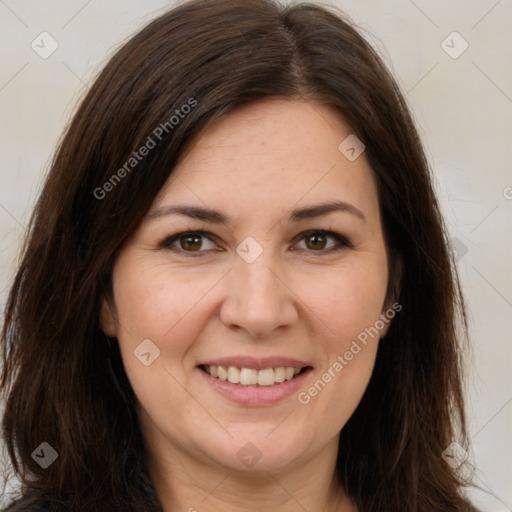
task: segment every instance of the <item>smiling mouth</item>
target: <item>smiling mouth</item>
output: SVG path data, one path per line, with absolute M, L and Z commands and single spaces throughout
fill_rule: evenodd
M 217 379 L 242 386 L 260 386 L 264 387 L 275 386 L 294 379 L 296 377 L 312 367 L 308 366 L 304 367 L 284 367 L 268 368 L 259 370 L 251 368 L 241 368 L 233 366 L 199 365 L 200 369 Z

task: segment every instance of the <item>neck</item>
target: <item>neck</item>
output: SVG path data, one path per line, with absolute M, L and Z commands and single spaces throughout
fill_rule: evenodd
M 337 452 L 338 437 L 335 437 L 314 460 L 289 470 L 277 472 L 264 470 L 244 473 L 229 468 L 190 459 L 186 454 L 175 449 L 167 452 L 165 458 L 150 455 L 161 451 L 153 451 L 149 445 L 148 470 L 164 512 L 198 512 L 205 510 L 212 512 L 259 512 L 263 510 L 278 510 L 282 512 L 295 512 L 299 510 L 330 512 L 357 512 L 357 509 L 337 483 L 335 472 L 336 458 L 331 455 Z

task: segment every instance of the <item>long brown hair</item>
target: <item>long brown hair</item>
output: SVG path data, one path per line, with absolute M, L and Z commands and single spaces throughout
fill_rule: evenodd
M 282 6 L 270 0 L 192 0 L 168 11 L 144 27 L 113 56 L 86 94 L 62 139 L 30 221 L 20 263 L 7 300 L 2 336 L 3 366 L 0 388 L 6 400 L 2 431 L 14 473 L 21 481 L 26 504 L 31 500 L 52 503 L 55 510 L 157 510 L 161 509 L 146 471 L 144 447 L 135 412 L 135 398 L 123 367 L 116 338 L 108 338 L 99 328 L 100 298 L 111 295 L 111 270 L 120 248 L 142 219 L 190 141 L 210 123 L 239 106 L 266 97 L 300 98 L 324 103 L 339 113 L 366 147 L 365 154 L 375 174 L 386 241 L 391 260 L 388 296 L 403 305 L 379 347 L 373 375 L 359 406 L 341 432 L 337 468 L 338 481 L 363 512 L 402 511 L 414 512 L 467 511 L 463 481 L 441 455 L 454 439 L 467 449 L 461 357 L 467 346 L 467 326 L 464 301 L 423 149 L 402 94 L 380 58 L 341 12 L 311 4 Z M 45 441 L 59 454 L 57 460 L 45 469 L 31 455 Z M 132 161 L 139 148 L 149 145 L 149 138 L 156 144 L 143 158 Z

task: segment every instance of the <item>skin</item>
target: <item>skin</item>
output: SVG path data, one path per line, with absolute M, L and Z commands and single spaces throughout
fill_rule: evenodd
M 373 338 L 307 405 L 299 402 L 295 393 L 276 404 L 258 407 L 236 405 L 205 383 L 196 366 L 207 358 L 236 355 L 285 355 L 307 361 L 314 368 L 299 391 L 308 390 L 366 328 L 372 326 L 386 310 L 385 295 L 388 279 L 388 265 L 375 180 L 364 154 L 350 162 L 337 147 L 352 132 L 339 115 L 323 105 L 303 100 L 268 99 L 241 108 L 210 125 L 195 141 L 174 170 L 142 223 L 120 252 L 113 271 L 113 303 L 102 301 L 102 330 L 118 338 L 125 369 L 139 402 L 138 414 L 147 449 L 150 474 L 164 511 L 347 511 L 358 510 L 334 481 L 339 433 L 360 402 L 372 372 L 380 336 Z M 184 204 L 218 209 L 233 220 L 231 228 L 174 214 L 153 218 L 148 215 L 160 206 Z M 349 202 L 364 214 L 366 222 L 347 212 L 336 212 L 294 223 L 287 220 L 288 210 L 334 200 Z M 173 234 L 202 229 L 212 234 L 190 248 L 186 237 L 173 243 L 174 248 L 200 255 L 194 258 L 159 245 Z M 161 352 L 151 365 L 145 367 L 133 353 L 143 339 L 151 339 Z M 316 246 L 312 237 L 295 239 L 305 230 L 331 230 L 347 237 L 352 246 L 342 246 L 330 236 Z M 235 250 L 248 235 L 254 238 L 264 251 L 253 263 L 247 263 Z M 249 469 L 242 464 L 236 453 L 249 441 L 261 452 L 261 459 Z M 387 332 L 388 322 L 379 335 Z

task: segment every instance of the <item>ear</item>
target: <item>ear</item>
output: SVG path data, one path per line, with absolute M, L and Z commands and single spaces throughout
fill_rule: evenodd
M 112 337 L 116 337 L 117 333 L 115 317 L 113 310 L 114 309 L 108 300 L 104 296 L 101 301 L 100 318 L 100 328 L 107 336 Z

